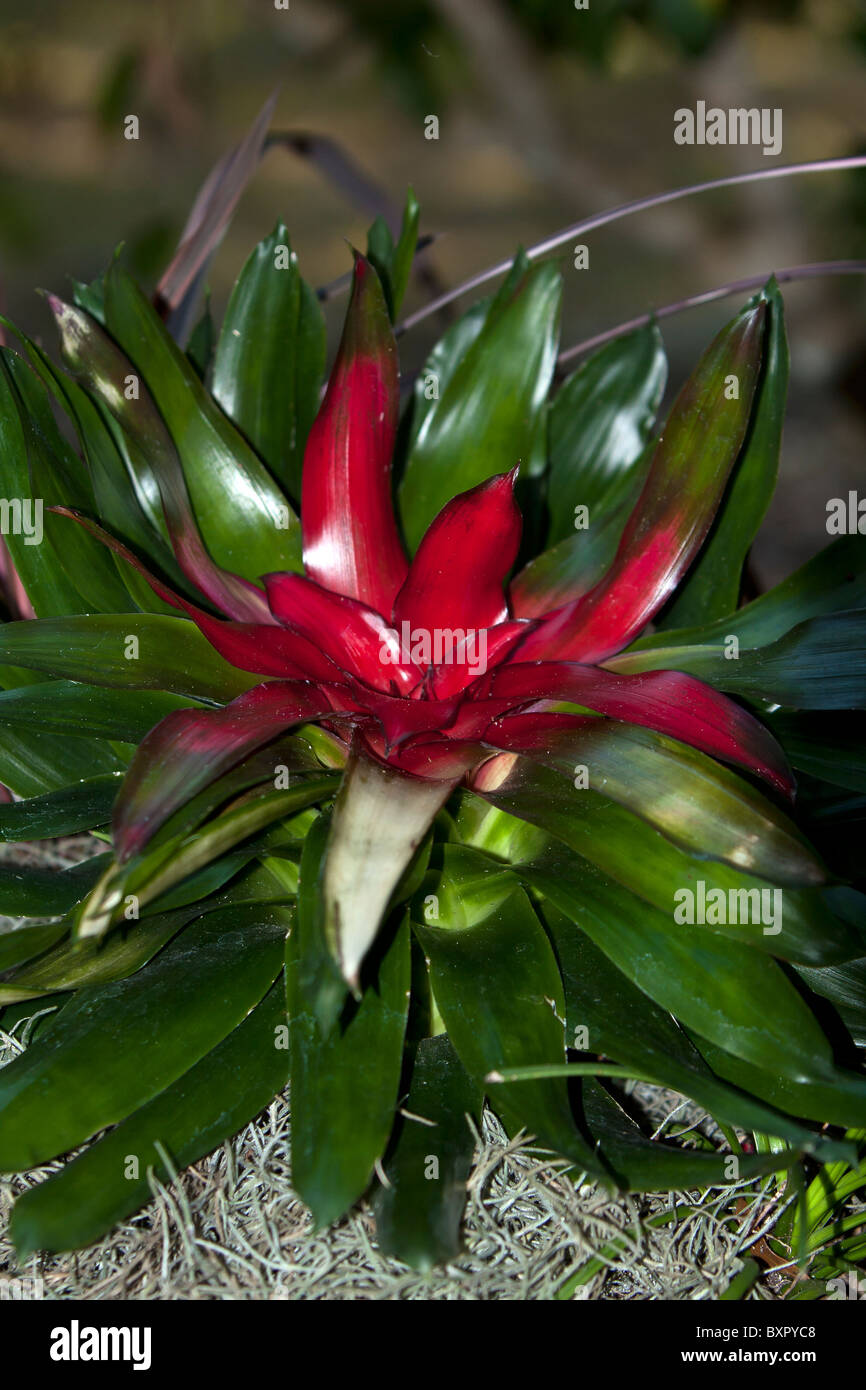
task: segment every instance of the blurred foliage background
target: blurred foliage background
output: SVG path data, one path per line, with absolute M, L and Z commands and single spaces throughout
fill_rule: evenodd
M 329 138 L 332 144 L 272 149 L 249 187 L 210 272 L 217 313 L 250 247 L 284 217 L 308 281 L 325 284 L 348 268 L 347 237 L 360 245 L 374 213 L 398 206 L 410 182 L 422 204 L 422 232 L 437 234 L 426 260 L 430 280 L 448 286 L 584 215 L 643 194 L 768 165 L 866 150 L 866 2 L 851 0 L 595 0 L 580 11 L 571 0 L 287 0 L 101 0 L 0 0 L 0 297 L 4 309 L 28 331 L 50 343 L 47 314 L 33 291 L 39 285 L 64 293 L 69 275 L 86 280 L 102 270 L 120 240 L 131 268 L 150 286 L 167 263 L 197 189 L 214 161 L 241 136 L 273 87 L 280 89 L 275 128 Z M 643 214 L 590 236 L 590 270 L 576 271 L 565 257 L 564 346 L 647 309 L 735 278 L 805 261 L 866 255 L 866 174 L 801 177 L 716 193 Z M 850 278 L 787 287 L 793 377 L 782 484 L 754 562 L 759 580 L 770 584 L 826 542 L 825 500 L 865 484 L 866 285 Z M 672 113 L 703 98 L 709 105 L 782 108 L 784 149 L 773 161 L 751 146 L 676 146 Z M 664 325 L 675 385 L 737 301 L 679 315 Z M 403 343 L 404 366 L 417 366 L 439 325 L 433 320 Z M 408 310 L 422 303 L 430 284 L 419 279 L 410 290 Z M 140 139 L 124 139 L 124 117 L 139 117 Z M 439 118 L 439 140 L 424 139 L 427 116 Z

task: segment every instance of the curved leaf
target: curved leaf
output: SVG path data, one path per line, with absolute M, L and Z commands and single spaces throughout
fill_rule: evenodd
M 545 403 L 554 367 L 558 333 L 561 284 L 556 267 L 545 265 L 533 267 L 508 284 L 491 304 L 483 324 L 425 414 L 409 453 L 399 494 L 400 510 L 408 546 L 413 553 L 430 523 L 449 500 L 495 474 L 507 473 L 519 464 L 526 477 L 535 473 L 545 426 Z
M 551 518 L 548 545 L 575 535 L 575 509 L 579 504 L 588 507 L 590 528 L 597 528 L 617 506 L 632 481 L 659 406 L 667 374 L 666 356 L 658 326 L 652 323 L 613 342 L 586 358 L 559 390 L 549 411 L 548 434 L 549 468 L 547 498 Z
M 300 498 L 302 461 L 308 434 L 319 405 L 319 393 L 325 366 L 325 324 L 316 296 L 301 278 L 286 226 L 280 221 L 271 235 L 259 243 L 247 261 L 235 285 L 222 324 L 213 365 L 212 394 L 292 497 Z
M 125 1118 L 180 1077 L 242 1021 L 270 987 L 279 972 L 289 917 L 284 909 L 258 907 L 211 914 L 196 923 L 133 978 L 79 992 L 27 1050 L 0 1071 L 0 1171 L 28 1169 L 73 1147 L 99 1130 Z

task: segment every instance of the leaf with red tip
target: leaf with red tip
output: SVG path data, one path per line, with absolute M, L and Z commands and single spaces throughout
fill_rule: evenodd
M 603 718 L 588 719 L 578 726 L 545 729 L 540 715 L 507 716 L 486 731 L 484 741 L 516 756 L 485 764 L 472 785 L 483 795 L 515 782 L 534 782 L 536 776 L 523 766 L 528 759 L 554 769 L 565 778 L 566 801 L 579 819 L 586 800 L 610 798 L 655 828 L 671 842 L 700 857 L 717 859 L 778 884 L 816 885 L 827 878 L 818 857 L 790 819 L 746 781 L 698 751 L 655 732 Z M 586 782 L 574 782 L 575 768 L 586 769 Z
M 117 859 L 122 863 L 141 850 L 164 821 L 181 806 L 247 755 L 299 722 L 319 717 L 331 709 L 326 698 L 308 685 L 298 682 L 270 681 L 251 689 L 222 709 L 211 711 L 179 710 L 163 719 L 144 739 L 133 758 L 116 802 L 113 823 Z
M 523 522 L 513 496 L 517 469 L 494 477 L 455 497 L 444 506 L 425 533 L 394 606 L 394 623 L 408 622 L 414 627 L 424 629 L 485 629 L 504 621 L 508 614 L 503 585 L 516 556 Z
M 173 607 L 183 609 L 219 654 L 239 669 L 257 674 L 288 678 L 339 681 L 343 674 L 340 668 L 327 658 L 317 645 L 294 633 L 287 632 L 268 617 L 268 622 L 250 623 L 218 620 L 178 594 L 156 576 L 123 544 L 97 524 L 71 508 L 59 507 L 50 509 L 74 520 L 141 574 L 156 594 Z
M 785 795 L 793 795 L 794 779 L 776 740 L 755 717 L 702 681 L 677 671 L 651 671 L 641 676 L 618 676 L 606 670 L 568 662 L 508 665 L 492 673 L 481 689 L 493 696 L 513 696 L 516 700 L 547 699 L 575 703 L 609 717 L 661 732 L 715 757 L 739 765 L 764 778 Z
M 323 403 L 310 432 L 304 458 L 302 488 L 303 559 L 307 574 L 327 589 L 365 603 L 387 618 L 407 572 L 407 564 L 397 528 L 391 493 L 391 467 L 398 417 L 398 372 L 396 346 L 379 278 L 367 260 L 356 254 L 353 289 L 340 347 Z
M 595 663 L 622 649 L 650 620 L 674 590 L 705 539 L 745 437 L 762 357 L 766 305 L 760 304 L 744 311 L 716 337 L 679 395 L 656 446 L 647 480 L 627 525 L 611 568 L 589 593 L 555 613 L 527 641 L 521 653 L 528 661 L 556 657 Z
M 146 458 L 156 480 L 176 560 L 185 574 L 215 605 L 233 617 L 243 620 L 267 620 L 267 605 L 263 594 L 249 581 L 218 566 L 207 551 L 198 528 L 177 450 L 154 402 L 129 361 L 98 324 L 85 313 L 52 295 L 47 297 L 61 334 L 63 360 L 71 372 L 114 416 L 132 446 Z M 126 382 L 136 381 L 136 394 L 131 397 L 127 394 Z
M 377 689 L 387 690 L 393 686 L 405 693 L 417 685 L 423 674 L 420 669 L 404 659 L 397 635 L 382 616 L 364 603 L 338 594 L 309 579 L 291 573 L 278 573 L 263 576 L 271 611 L 277 621 L 311 642 L 344 670 Z

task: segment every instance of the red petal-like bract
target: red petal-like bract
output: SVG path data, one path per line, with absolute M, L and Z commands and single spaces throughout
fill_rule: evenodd
M 395 690 L 405 694 L 420 682 L 424 672 L 403 659 L 398 639 L 388 622 L 378 612 L 359 601 L 337 594 L 302 576 L 283 572 L 263 576 L 271 610 L 277 621 L 320 647 L 323 652 L 345 670 L 378 690 Z
M 391 491 L 391 465 L 398 418 L 398 373 L 396 347 L 381 286 L 373 267 L 358 254 L 355 264 L 354 284 L 341 344 L 324 400 L 309 435 L 304 458 L 302 496 L 303 555 L 306 574 L 329 590 L 359 600 L 388 618 L 407 573 L 407 563 L 396 524 Z
M 514 499 L 514 472 L 496 476 L 453 498 L 439 513 L 424 535 L 393 609 L 395 625 L 406 621 L 418 629 L 487 629 L 506 620 L 508 613 L 503 584 L 517 554 L 523 521 Z
M 655 671 L 625 677 L 603 669 L 567 662 L 505 665 L 479 684 L 479 692 L 515 702 L 545 699 L 575 703 L 604 715 L 660 732 L 718 758 L 758 774 L 787 796 L 793 795 L 794 781 L 779 744 L 757 719 L 727 697 L 693 676 L 674 671 Z M 549 715 L 538 713 L 539 729 Z
M 140 744 L 129 767 L 114 811 L 113 826 L 117 859 L 122 863 L 141 850 L 171 814 L 239 761 L 293 725 L 331 712 L 327 698 L 313 687 L 300 682 L 270 681 L 250 689 L 222 709 L 208 710 L 187 709 L 175 711 L 157 724 Z

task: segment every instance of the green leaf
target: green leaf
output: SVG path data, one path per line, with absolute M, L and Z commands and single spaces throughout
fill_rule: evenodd
M 619 1185 L 630 1190 L 655 1192 L 660 1189 L 677 1189 L 723 1183 L 728 1180 L 759 1175 L 788 1167 L 792 1157 L 786 1152 L 759 1153 L 746 1157 L 738 1154 L 732 1161 L 731 1156 L 676 1148 L 653 1140 L 643 1133 L 616 1100 L 596 1081 L 588 1080 L 582 1088 L 585 1121 L 617 1179 Z
M 633 482 L 661 399 L 667 372 L 666 357 L 657 325 L 651 324 L 613 342 L 588 357 L 561 387 L 550 410 L 548 429 L 549 474 L 548 503 L 551 519 L 548 544 L 575 537 L 575 507 L 580 504 L 589 508 L 590 534 L 615 510 Z
M 15 354 L 4 348 L 0 353 L 0 458 L 2 462 L 2 491 L 13 509 L 17 503 L 20 510 L 18 517 L 11 509 L 4 538 L 30 601 L 38 614 L 58 614 L 82 611 L 87 605 L 69 579 L 54 549 L 51 534 L 46 534 L 44 510 L 40 527 L 38 503 L 46 501 L 36 489 L 31 470 L 33 447 L 32 432 L 12 369 Z
M 866 957 L 835 966 L 819 968 L 800 967 L 798 972 L 814 992 L 832 1002 L 858 1047 L 866 1047 Z
M 88 1246 L 151 1200 L 150 1170 L 165 1183 L 173 1176 L 163 1161 L 167 1152 L 177 1170 L 202 1157 L 249 1122 L 287 1082 L 287 1052 L 282 1042 L 286 1019 L 282 987 L 276 984 L 251 1013 L 216 1047 L 167 1088 L 58 1173 L 24 1194 L 15 1206 L 9 1230 L 21 1260 L 37 1249 L 56 1251 Z M 137 1177 L 129 1177 L 129 1155 L 138 1158 Z
M 141 907 L 159 899 L 164 906 L 163 896 L 194 874 L 204 870 L 253 834 L 329 796 L 335 789 L 337 777 L 305 778 L 292 788 L 273 790 L 273 782 L 255 789 L 224 812 L 189 836 L 182 831 L 134 856 L 122 864 L 112 863 L 95 886 L 76 923 L 76 935 L 79 939 L 102 938 L 113 923 L 121 919 L 124 899 L 133 894 Z M 205 874 L 204 882 L 209 885 L 212 877 Z
M 12 423 L 9 453 L 4 448 L 4 491 L 7 496 L 15 490 L 19 499 L 41 509 L 40 541 L 19 533 L 6 536 L 17 565 L 20 559 L 22 582 L 35 584 L 36 612 L 115 611 L 130 607 L 128 593 L 112 561 L 88 535 L 69 536 L 63 522 L 48 509 L 60 503 L 93 510 L 94 500 L 86 471 L 59 433 L 44 386 L 20 356 L 4 348 L 0 373 L 0 414 L 17 409 L 20 429 L 18 440 Z M 32 551 L 42 552 L 37 558 Z
M 145 965 L 186 924 L 201 913 L 201 905 L 197 904 L 155 915 L 115 933 L 104 946 L 100 944 L 60 941 L 40 959 L 18 971 L 12 979 L 0 983 L 0 1004 L 7 1004 L 56 992 L 96 986 L 127 978 Z M 70 923 L 66 922 L 63 930 L 69 931 Z
M 0 737 L 0 781 L 18 796 L 31 797 L 59 790 L 101 774 L 106 775 L 124 769 L 125 761 L 106 742 L 82 737 L 48 734 L 34 728 L 6 726 Z
M 833 1124 L 845 1128 L 866 1128 L 866 1075 L 836 1067 L 828 1080 L 795 1080 L 771 1067 L 761 1066 L 735 1055 L 703 1037 L 696 1031 L 690 1034 L 696 1046 L 717 1075 L 737 1086 L 754 1094 L 775 1107 L 807 1118 L 820 1124 Z
M 404 921 L 375 962 L 368 962 L 367 985 L 359 1001 L 350 998 L 337 1021 L 323 1028 L 306 981 L 328 967 L 315 906 L 308 889 L 299 900 L 298 922 L 289 940 L 286 961 L 286 981 L 291 1044 L 292 1144 L 292 1184 L 311 1211 L 318 1226 L 324 1226 L 342 1216 L 364 1192 L 385 1149 L 394 1120 L 408 1010 L 410 978 L 409 932 Z
M 574 921 L 625 975 L 659 1005 L 730 1052 L 797 1081 L 826 1081 L 833 1073 L 832 1049 L 813 1015 L 776 962 L 759 952 L 710 932 L 703 926 L 677 923 L 672 912 L 665 913 L 640 902 L 622 886 L 565 851 L 543 863 L 520 867 L 520 874 Z
M 563 773 L 566 780 L 556 799 L 567 815 L 570 802 L 583 798 L 591 787 L 638 815 L 675 844 L 703 858 L 714 858 L 781 884 L 815 884 L 827 877 L 817 856 L 792 821 L 744 779 L 694 748 L 647 729 L 617 721 L 597 719 L 581 730 L 550 736 L 544 749 L 532 756 Z M 512 765 L 507 778 L 508 795 L 519 795 L 523 785 L 535 785 L 536 762 L 521 758 Z M 573 778 L 578 766 L 587 770 L 590 787 L 580 789 Z M 485 775 L 483 771 L 478 786 L 483 790 Z
M 158 316 L 131 278 L 114 262 L 106 278 L 106 320 L 108 329 L 140 372 L 172 436 L 179 455 L 198 524 L 208 550 L 216 563 L 254 581 L 270 571 L 301 569 L 301 542 L 299 521 L 269 474 L 232 424 L 204 390 L 192 366 L 172 340 Z
M 130 691 L 83 685 L 74 681 L 56 680 L 0 692 L 0 727 L 22 725 L 26 728 L 37 722 L 40 729 L 48 734 L 84 733 L 103 738 L 138 743 L 160 719 L 174 710 L 187 707 L 198 702 L 159 691 Z
M 0 661 L 73 681 L 128 690 L 158 690 L 216 703 L 227 703 L 263 678 L 237 670 L 219 655 L 190 620 L 166 615 L 136 613 L 132 614 L 97 614 L 24 621 L 0 625 Z
M 774 889 L 769 881 L 737 870 L 729 865 L 686 853 L 624 808 L 589 789 L 578 792 L 558 774 L 539 767 L 527 769 L 521 763 L 519 779 L 483 793 L 487 801 L 547 831 L 592 864 L 671 920 L 683 888 L 697 892 L 701 882 L 707 894 L 722 892 L 726 903 L 737 902 L 737 913 L 726 912 L 721 921 L 708 921 L 699 934 L 741 941 L 758 950 L 807 964 L 826 964 L 850 959 L 862 953 L 861 933 L 835 916 L 819 889 Z M 557 873 L 560 863 L 567 874 L 570 858 L 554 842 L 539 852 L 532 850 L 519 869 L 545 866 Z M 777 923 L 756 921 L 755 903 L 761 903 L 760 917 L 777 917 Z M 745 903 L 740 896 L 745 891 L 750 896 Z
M 0 933 L 0 974 L 13 969 L 42 954 L 53 946 L 69 932 L 69 922 L 64 921 L 19 927 L 11 931 Z M 0 991 L 4 987 L 0 983 Z
M 481 1092 L 468 1077 L 446 1033 L 420 1040 L 414 1054 L 408 1095 L 402 1105 L 396 1142 L 384 1168 L 387 1184 L 379 1188 L 374 1199 L 378 1245 L 384 1253 L 423 1271 L 460 1253 L 460 1223 L 466 1201 L 466 1185 L 471 1168 L 475 1141 L 468 1119 L 480 1122 Z
M 288 230 L 280 220 L 271 236 L 261 241 L 247 261 L 234 288 L 225 314 L 214 361 L 212 392 L 218 403 L 293 497 L 300 498 L 302 460 L 308 432 L 317 412 L 325 364 L 326 340 L 324 319 L 316 297 L 300 276 L 295 253 L 290 250 Z
M 773 278 L 753 304 L 764 298 L 768 307 L 761 376 L 753 402 L 749 431 L 710 537 L 662 624 L 665 629 L 708 622 L 735 611 L 739 600 L 742 569 L 749 550 L 773 496 L 777 477 L 789 375 L 789 359 L 785 328 L 783 299 Z
M 866 707 L 866 608 L 808 619 L 765 647 L 740 648 L 735 660 L 730 657 L 725 639 L 692 645 L 679 644 L 624 653 L 606 663 L 610 669 L 630 674 L 652 669 L 673 669 L 692 674 L 723 690 L 772 705 L 801 708 L 841 710 Z M 729 634 L 742 640 L 737 614 L 729 620 Z
M 772 1109 L 716 1077 L 674 1018 L 632 983 L 566 915 L 547 904 L 544 913 L 561 968 L 566 1000 L 566 1033 L 579 1051 L 603 1055 L 654 1077 L 658 1083 L 691 1098 L 727 1124 L 778 1136 L 808 1151 L 831 1156 L 822 1140 L 781 1112 Z
M 442 895 L 438 895 L 438 926 L 413 924 L 429 962 L 434 997 L 459 1058 L 474 1081 L 488 1090 L 493 1104 L 513 1133 L 525 1126 L 544 1147 L 550 1147 L 595 1175 L 605 1171 L 574 1124 L 566 1081 L 559 1079 L 494 1085 L 486 1079 L 508 1067 L 565 1061 L 564 1002 L 558 967 L 546 935 L 524 891 L 511 887 L 481 920 L 468 927 L 450 925 Z M 467 864 L 480 856 L 465 856 Z
M 410 186 L 407 193 L 400 234 L 396 246 L 387 223 L 381 215 L 377 217 L 369 229 L 367 241 L 367 257 L 376 269 L 383 287 L 391 321 L 395 320 L 403 300 L 408 283 L 418 239 L 419 205 Z
M 285 909 L 256 907 L 213 913 L 191 926 L 133 978 L 80 991 L 60 1012 L 50 1028 L 0 1073 L 0 1171 L 28 1169 L 77 1145 L 107 1125 L 119 1122 L 164 1090 L 224 1039 L 261 999 L 279 973 L 289 917 Z
M 110 820 L 112 806 L 120 784 L 120 778 L 113 773 L 81 781 L 62 789 L 13 803 L 0 805 L 0 841 L 30 841 L 77 833 L 107 824 Z
M 15 917 L 45 917 L 65 914 L 86 896 L 111 857 L 108 853 L 95 856 L 63 871 L 35 867 L 0 864 L 0 913 Z
M 529 269 L 490 305 L 484 324 L 426 414 L 409 454 L 399 496 L 401 515 L 409 548 L 414 551 L 428 525 L 448 500 L 490 477 L 521 464 L 525 478 L 537 471 L 545 426 L 545 403 L 555 362 L 558 333 L 561 281 L 555 266 L 543 265 Z

